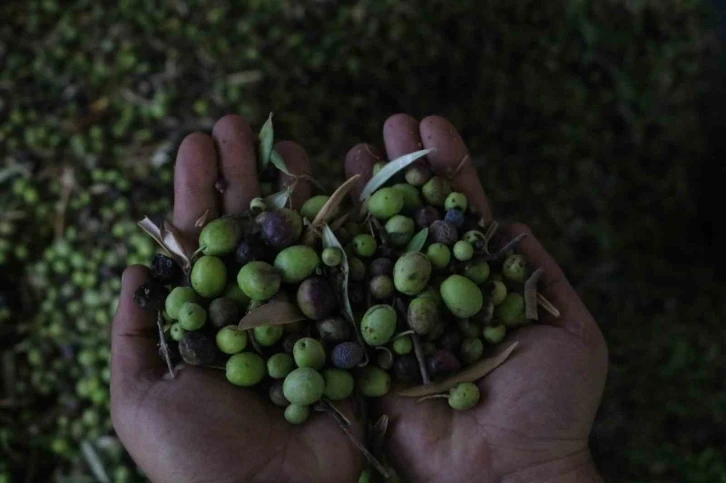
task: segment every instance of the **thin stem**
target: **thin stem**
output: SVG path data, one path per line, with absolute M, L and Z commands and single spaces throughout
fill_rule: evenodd
M 163 319 L 161 311 L 158 311 L 157 322 L 158 331 L 159 331 L 160 346 L 169 371 L 169 373 L 172 379 L 175 377 L 174 369 L 170 358 L 167 344 L 165 339 L 163 327 Z
M 421 343 L 418 334 L 413 333 L 411 336 L 413 342 L 414 350 L 416 357 L 418 361 L 423 383 L 428 385 L 430 382 L 430 377 L 428 373 Z
M 537 305 L 537 282 L 543 273 L 545 271 L 540 267 L 535 270 L 527 280 L 524 285 L 525 315 L 527 319 L 534 320 L 538 320 Z
M 540 293 L 537 293 L 537 301 L 539 305 L 556 318 L 560 317 L 560 311 Z
M 433 399 L 441 398 L 442 399 L 447 399 L 449 398 L 448 394 L 432 394 L 434 395 L 430 395 L 424 396 L 416 400 L 417 404 L 422 402 L 426 400 Z
M 487 257 L 485 257 L 485 261 L 491 261 L 498 260 L 506 254 L 508 250 L 514 247 L 519 243 L 525 238 L 527 237 L 527 233 L 521 233 L 515 237 L 495 253 Z
M 373 467 L 383 476 L 387 479 L 391 476 L 387 470 L 352 432 L 349 427 L 340 417 L 338 413 L 330 408 L 328 404 L 323 401 L 318 405 L 321 409 L 335 419 L 335 420 L 346 435 L 350 440 L 362 453 Z
M 327 398 L 322 399 L 331 409 L 331 410 L 335 411 L 338 415 L 346 424 L 350 426 L 352 424 L 350 420 L 334 405 L 332 401 Z

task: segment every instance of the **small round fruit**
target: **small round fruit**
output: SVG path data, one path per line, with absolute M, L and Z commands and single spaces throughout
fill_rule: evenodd
M 415 356 L 411 354 L 408 354 L 397 357 L 393 365 L 393 372 L 396 379 L 406 382 L 415 382 L 419 380 L 421 376 L 420 373 L 420 368 Z
M 220 329 L 226 326 L 237 324 L 242 316 L 242 312 L 236 302 L 230 298 L 224 297 L 220 297 L 211 302 L 208 309 L 208 317 L 211 323 L 215 328 Z
M 447 278 L 440 286 L 440 293 L 447 308 L 458 318 L 467 318 L 471 317 L 480 311 L 483 305 L 483 297 L 481 291 L 476 284 L 467 278 L 457 274 Z
M 450 263 L 451 257 L 451 252 L 449 248 L 445 245 L 441 243 L 432 243 L 428 248 L 426 254 L 427 257 L 431 263 L 435 268 L 440 269 L 445 268 Z
M 294 404 L 307 406 L 315 403 L 322 397 L 325 386 L 325 381 L 321 374 L 316 370 L 309 367 L 296 368 L 285 377 L 283 385 L 283 394 L 287 400 Z
M 470 338 L 463 341 L 459 350 L 462 362 L 465 364 L 471 364 L 481 359 L 484 349 L 482 341 L 477 338 Z
M 295 344 L 293 350 L 293 357 L 298 367 L 307 367 L 315 369 L 321 369 L 325 363 L 325 351 L 321 343 L 315 339 L 309 337 L 305 337 L 298 340 Z
M 450 210 L 454 209 L 463 212 L 467 210 L 468 204 L 467 198 L 465 194 L 457 192 L 451 192 L 447 197 L 444 203 L 445 210 Z
M 444 218 L 445 222 L 456 227 L 457 229 L 462 227 L 465 221 L 465 217 L 464 213 L 456 209 L 452 209 L 447 211 Z
M 281 277 L 276 268 L 266 262 L 256 261 L 248 263 L 241 268 L 237 276 L 237 281 L 239 286 L 244 293 L 253 300 L 262 301 L 267 300 L 274 296 L 279 290 L 281 282 Z
M 330 317 L 316 323 L 316 328 L 321 340 L 333 342 L 344 341 L 350 339 L 352 335 L 351 324 L 342 317 Z
M 508 327 L 515 326 L 524 321 L 525 311 L 525 305 L 523 296 L 518 293 L 508 293 L 503 301 L 494 308 L 494 317 L 504 323 Z
M 341 250 L 336 247 L 328 247 L 323 250 L 321 257 L 323 262 L 326 266 L 333 267 L 337 266 L 341 264 L 343 259 Z
M 506 328 L 504 324 L 500 324 L 495 326 L 487 326 L 483 328 L 482 334 L 483 338 L 490 344 L 498 344 L 503 340 L 506 335 Z
M 186 302 L 181 307 L 178 314 L 179 325 L 185 330 L 190 331 L 200 329 L 205 324 L 207 316 L 206 312 L 203 307 L 193 302 Z
M 250 202 L 250 211 L 254 214 L 258 214 L 264 212 L 267 208 L 265 200 L 261 197 L 254 197 Z
M 447 197 L 451 192 L 451 187 L 448 181 L 444 178 L 438 176 L 434 176 L 426 183 L 422 186 L 422 193 L 425 200 L 430 204 L 434 206 L 443 206 Z
M 460 261 L 467 261 L 471 259 L 473 255 L 474 251 L 472 245 L 465 241 L 461 240 L 456 242 L 453 249 L 453 253 L 455 258 Z
M 337 344 L 333 349 L 331 356 L 331 362 L 335 367 L 343 369 L 351 369 L 355 367 L 363 361 L 365 353 L 363 348 L 357 343 L 348 341 Z
M 275 344 L 282 337 L 284 330 L 282 325 L 263 325 L 252 328 L 254 340 L 262 347 L 269 347 Z
M 356 257 L 349 257 L 348 261 L 349 267 L 349 276 L 352 281 L 362 281 L 366 276 L 366 267 L 362 260 Z
M 369 257 L 374 255 L 377 248 L 377 243 L 375 239 L 372 235 L 365 233 L 361 233 L 363 234 L 356 235 L 353 240 L 353 248 L 356 255 L 363 257 Z
M 304 245 L 295 245 L 283 249 L 276 257 L 274 261 L 274 265 L 280 273 L 282 277 L 282 281 L 286 283 L 298 283 L 312 274 L 320 262 L 318 255 L 311 247 Z
M 184 361 L 192 365 L 202 366 L 212 364 L 215 360 L 217 356 L 216 344 L 213 339 L 199 331 L 190 331 L 185 333 L 178 345 L 179 352 Z
M 367 207 L 372 216 L 382 219 L 387 219 L 399 213 L 403 207 L 404 200 L 402 194 L 397 190 L 388 187 L 377 190 L 369 199 Z
M 430 226 L 433 222 L 441 219 L 441 216 L 438 210 L 434 206 L 427 205 L 415 211 L 413 217 L 417 227 L 420 229 L 431 227 Z
M 189 302 L 197 302 L 197 293 L 190 287 L 176 287 L 170 292 L 165 301 L 165 309 L 168 315 L 174 320 L 178 319 L 179 310 L 184 303 Z
M 428 283 L 431 273 L 432 268 L 431 263 L 425 255 L 419 252 L 408 252 L 401 256 L 394 265 L 394 284 L 397 290 L 406 295 L 416 295 L 424 289 Z
M 208 298 L 213 298 L 219 296 L 224 290 L 226 286 L 227 278 L 226 268 L 223 261 L 219 258 L 212 256 L 203 256 L 195 262 L 191 272 L 191 285 L 196 292 L 203 297 Z
M 318 195 L 310 198 L 304 203 L 300 210 L 300 215 L 305 218 L 312 222 L 325 204 L 331 198 L 326 195 Z
M 388 162 L 378 162 L 374 164 L 372 172 L 373 176 L 374 176 L 379 173 L 381 169 L 383 169 L 387 163 Z
M 204 255 L 219 256 L 227 255 L 235 250 L 242 236 L 243 232 L 242 223 L 237 219 L 230 217 L 223 217 L 211 221 L 204 226 L 199 236 L 199 245 Z
M 440 349 L 426 359 L 427 367 L 432 378 L 437 378 L 447 376 L 459 370 L 461 366 L 459 361 L 451 351 Z
M 475 261 L 470 264 L 466 267 L 464 275 L 478 285 L 482 284 L 487 281 L 490 273 L 490 268 L 488 263 L 484 261 Z
M 181 340 L 186 332 L 186 331 L 178 322 L 172 324 L 169 330 L 170 331 L 170 335 L 172 339 L 178 342 L 181 341 Z
M 420 191 L 408 184 L 401 183 L 393 186 L 393 189 L 399 191 L 403 198 L 403 206 L 402 211 L 410 213 L 424 205 L 420 195 Z
M 406 246 L 413 236 L 415 227 L 412 219 L 408 217 L 400 215 L 395 215 L 387 221 L 384 228 L 394 246 L 401 247 Z
M 514 282 L 522 282 L 526 279 L 527 271 L 526 260 L 524 256 L 519 254 L 513 254 L 506 258 L 502 266 L 502 273 L 505 278 Z
M 405 175 L 406 182 L 415 187 L 422 187 L 427 182 L 431 179 L 432 174 L 430 168 L 426 165 L 422 163 L 416 163 L 407 168 Z
M 458 229 L 453 225 L 441 220 L 436 220 L 429 227 L 429 234 L 432 240 L 437 243 L 442 243 L 448 246 L 453 246 L 459 238 L 458 237 Z
M 152 280 L 164 285 L 170 284 L 175 285 L 182 275 L 182 270 L 178 263 L 173 259 L 162 254 L 157 253 L 154 257 L 150 266 L 149 273 Z M 82 266 L 86 262 L 80 257 L 78 265 Z
M 412 351 L 413 347 L 411 336 L 407 336 L 397 337 L 393 342 L 392 346 L 393 352 L 399 355 L 403 355 L 408 354 Z
M 348 371 L 335 368 L 324 370 L 322 374 L 325 382 L 324 396 L 333 401 L 344 400 L 352 394 L 354 387 L 354 378 Z
M 310 410 L 309 406 L 300 405 L 294 404 L 289 404 L 286 408 L 284 412 L 284 416 L 287 422 L 291 424 L 298 425 L 303 423 L 309 418 L 310 414 Z
M 475 321 L 471 319 L 462 319 L 457 322 L 458 329 L 461 335 L 466 338 L 476 338 L 480 336 L 481 330 L 481 325 Z
M 264 378 L 266 372 L 264 359 L 256 353 L 252 352 L 244 352 L 232 355 L 226 364 L 226 377 L 229 382 L 237 386 L 246 387 L 254 386 Z
M 268 392 L 269 397 L 275 406 L 282 407 L 287 407 L 290 403 L 285 397 L 283 391 L 283 380 L 275 380 L 270 386 Z
M 284 379 L 295 367 L 293 357 L 286 353 L 276 353 L 267 360 L 267 372 L 272 379 Z
M 485 244 L 486 240 L 485 235 L 481 232 L 477 230 L 471 230 L 466 232 L 462 238 L 464 240 L 471 244 L 474 247 L 478 249 L 478 245 Z
M 237 280 L 229 280 L 227 285 L 222 295 L 225 298 L 230 299 L 236 302 L 237 306 L 241 312 L 246 310 L 250 302 L 250 298 L 242 291 L 237 282 Z
M 372 296 L 376 299 L 381 300 L 389 298 L 394 294 L 394 288 L 393 281 L 389 275 L 379 275 L 374 277 L 373 277 L 369 283 L 369 290 Z
M 297 292 L 297 304 L 304 315 L 310 319 L 315 320 L 320 320 L 325 318 L 332 314 L 338 306 L 335 292 L 332 286 L 328 280 L 322 277 L 310 277 L 303 281 L 300 285 Z
M 505 299 L 507 295 L 507 288 L 505 284 L 501 281 L 495 280 L 493 283 L 493 289 L 491 293 L 491 300 L 495 306 L 501 304 Z
M 462 341 L 462 337 L 458 330 L 446 330 L 437 342 L 440 347 L 447 350 L 453 352 L 459 349 L 460 345 Z
M 247 346 L 248 340 L 248 336 L 246 331 L 240 329 L 235 325 L 228 325 L 219 330 L 216 335 L 216 343 L 219 350 L 225 354 L 231 355 L 241 352 Z
M 472 408 L 479 402 L 480 396 L 480 392 L 477 386 L 470 382 L 464 382 L 458 384 L 449 390 L 448 404 L 452 408 L 458 410 L 467 410 Z
M 425 297 L 419 297 L 410 302 L 407 312 L 407 318 L 409 326 L 419 335 L 426 335 L 430 333 L 438 322 L 439 316 L 438 309 L 436 303 L 433 299 Z
M 356 377 L 356 386 L 365 397 L 379 397 L 384 395 L 389 392 L 391 384 L 391 376 L 385 371 L 377 366 L 369 365 L 358 370 Z
M 272 247 L 278 250 L 288 247 L 293 244 L 301 236 L 303 225 L 301 216 L 294 211 L 286 208 L 282 208 L 273 212 L 265 212 L 262 221 L 262 236 L 266 243 Z
M 392 275 L 393 271 L 393 263 L 390 258 L 382 257 L 374 260 L 370 265 L 369 269 L 371 277 L 374 277 L 380 275 Z
M 396 312 L 390 305 L 380 304 L 369 308 L 363 317 L 360 326 L 361 334 L 364 341 L 371 346 L 381 345 L 387 343 L 395 331 L 396 327 Z
M 381 350 L 377 352 L 376 358 L 376 362 L 379 367 L 387 371 L 391 369 L 393 365 L 393 355 L 391 351 L 385 350 Z

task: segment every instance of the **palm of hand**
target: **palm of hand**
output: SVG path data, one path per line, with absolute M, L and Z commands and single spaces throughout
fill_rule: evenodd
M 557 327 L 539 325 L 521 329 L 503 342 L 502 347 L 518 340 L 519 346 L 506 362 L 478 383 L 482 394 L 480 403 L 472 410 L 463 412 L 453 411 L 444 400 L 426 401 L 418 404 L 411 398 L 392 396 L 383 401 L 380 409 L 391 417 L 388 449 L 401 468 L 406 468 L 411 481 L 501 481 L 504 477 L 521 469 L 577 454 L 586 450 L 589 431 L 600 396 L 604 376 L 601 365 L 590 349 L 579 343 L 572 335 Z

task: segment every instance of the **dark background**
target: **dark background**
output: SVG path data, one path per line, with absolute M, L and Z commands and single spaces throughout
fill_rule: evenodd
M 31 0 L 0 5 L 0 207 L 0 343 L 3 382 L 0 394 L 0 481 L 46 481 L 49 472 L 68 481 L 133 481 L 137 478 L 110 431 L 107 404 L 107 335 L 121 268 L 128 262 L 147 262 L 154 248 L 132 223 L 144 214 L 166 214 L 171 200 L 168 188 L 174 152 L 182 136 L 194 129 L 209 129 L 214 119 L 227 112 L 241 113 L 257 126 L 274 110 L 277 135 L 301 141 L 315 162 L 315 173 L 331 186 L 342 177 L 342 156 L 358 141 L 380 142 L 382 121 L 400 110 L 421 117 L 434 112 L 452 119 L 475 155 L 486 159 L 479 175 L 501 218 L 528 222 L 562 265 L 600 323 L 609 345 L 612 366 L 591 443 L 597 465 L 609 481 L 726 482 L 726 381 L 722 247 L 726 241 L 723 219 L 725 74 L 717 27 L 725 25 L 723 14 L 702 1 L 438 1 L 403 2 L 382 0 L 295 2 L 170 1 L 153 7 L 139 0 L 121 0 L 112 8 L 88 1 Z

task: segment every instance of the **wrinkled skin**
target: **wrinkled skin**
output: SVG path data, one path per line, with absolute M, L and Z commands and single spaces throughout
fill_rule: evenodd
M 607 348 L 594 320 L 550 257 L 531 234 L 520 246 L 520 251 L 546 272 L 541 282 L 543 294 L 561 310 L 561 318 L 543 317 L 541 323 L 520 330 L 504 339 L 503 347 L 516 340 L 520 345 L 509 360 L 479 383 L 483 399 L 472 411 L 454 412 L 440 399 L 418 404 L 391 394 L 380 399 L 373 409 L 390 417 L 387 445 L 389 459 L 400 475 L 411 481 L 562 481 L 600 481 L 589 460 L 587 439 L 602 392 L 607 370 Z M 144 268 L 136 266 L 125 271 L 121 298 L 113 326 L 111 395 L 114 428 L 136 462 L 153 482 L 324 481 L 356 481 L 364 464 L 360 455 L 327 415 L 314 414 L 306 424 L 293 427 L 284 421 L 282 410 L 257 393 L 229 385 L 221 371 L 181 366 L 174 381 L 165 378 L 166 368 L 157 355 L 154 315 L 137 308 L 133 302 L 133 292 L 148 276 Z M 178 227 L 189 250 L 194 250 L 199 231 L 194 222 L 208 209 L 211 216 L 242 213 L 259 190 L 255 168 L 254 134 L 244 119 L 228 115 L 216 123 L 211 137 L 197 132 L 187 137 L 179 149 L 175 174 L 174 224 Z M 394 115 L 385 122 L 383 135 L 389 160 L 417 149 L 436 147 L 427 159 L 437 174 L 453 173 L 467 151 L 455 129 L 444 119 L 433 116 L 419 122 L 406 115 Z M 487 219 L 493 216 L 471 163 L 464 163 L 452 183 Z M 358 145 L 349 152 L 345 160 L 346 175 L 361 174 L 364 180 L 370 178 L 374 163 L 382 159 L 371 145 Z M 294 143 L 282 142 L 276 146 L 292 173 L 309 175 L 310 169 L 305 152 Z M 292 198 L 296 206 L 309 197 L 310 186 L 300 181 Z M 225 178 L 227 188 L 220 197 L 213 187 L 219 176 Z M 509 231 L 515 234 L 528 228 L 514 225 Z M 281 185 L 291 181 L 281 174 Z

